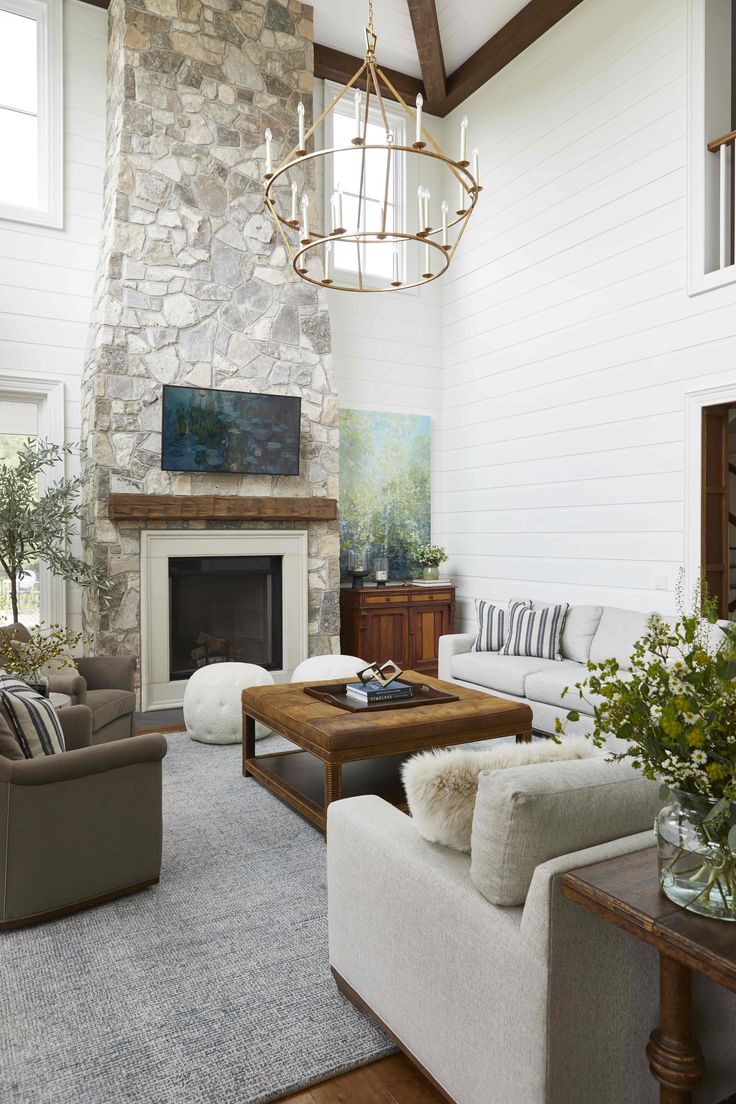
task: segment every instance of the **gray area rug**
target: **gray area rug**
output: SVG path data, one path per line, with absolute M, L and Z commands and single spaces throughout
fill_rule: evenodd
M 393 1052 L 392 1044 L 337 991 L 329 971 L 327 942 L 326 847 L 320 834 L 251 779 L 241 778 L 240 747 L 196 745 L 185 733 L 168 736 L 169 752 L 164 762 L 164 861 L 161 885 L 140 894 L 35 928 L 0 934 L 0 1100 L 6 1104 L 255 1104 L 278 1097 Z M 259 743 L 259 750 L 274 750 L 285 741 L 273 736 Z

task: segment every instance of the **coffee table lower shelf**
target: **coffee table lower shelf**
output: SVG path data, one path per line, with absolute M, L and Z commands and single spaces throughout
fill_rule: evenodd
M 407 807 L 400 772 L 401 765 L 411 755 L 401 754 L 335 764 L 327 764 L 304 749 L 258 755 L 243 761 L 243 773 L 254 778 L 322 831 L 326 831 L 326 807 L 333 800 L 373 793 L 405 811 Z

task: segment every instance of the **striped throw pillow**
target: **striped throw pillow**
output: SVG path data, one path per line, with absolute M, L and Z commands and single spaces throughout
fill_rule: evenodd
M 503 655 L 535 657 L 561 661 L 561 638 L 569 603 L 533 610 L 527 607 L 516 607 L 511 616 L 509 631 L 501 651 Z
M 56 711 L 51 702 L 25 684 L 6 675 L 0 678 L 0 708 L 26 759 L 31 759 L 64 752 L 65 747 L 63 735 Z M 10 690 L 10 685 L 18 687 Z
M 509 602 L 508 607 L 494 604 L 484 600 L 476 599 L 475 603 L 478 622 L 478 632 L 472 646 L 471 651 L 500 651 L 507 637 L 512 613 L 516 608 L 530 606 L 528 602 L 521 600 L 513 600 Z

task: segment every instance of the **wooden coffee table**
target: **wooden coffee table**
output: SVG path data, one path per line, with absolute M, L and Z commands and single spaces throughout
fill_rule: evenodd
M 254 778 L 324 832 L 328 806 L 335 799 L 373 793 L 400 807 L 406 807 L 399 766 L 409 755 L 424 750 L 513 735 L 519 740 L 531 740 L 532 714 L 529 706 L 411 672 L 403 672 L 403 681 L 427 684 L 457 695 L 458 701 L 412 708 L 353 713 L 320 701 L 303 692 L 304 685 L 319 685 L 315 682 L 254 687 L 243 691 L 243 776 Z M 297 745 L 297 749 L 269 754 L 255 755 L 255 721 L 259 721 Z

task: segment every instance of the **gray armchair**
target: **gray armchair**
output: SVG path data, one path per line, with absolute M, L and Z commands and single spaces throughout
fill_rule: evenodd
M 71 698 L 71 705 L 87 705 L 92 713 L 92 744 L 99 744 L 126 738 L 132 735 L 136 699 L 133 680 L 136 660 L 128 655 L 75 658 L 77 671 L 55 674 L 50 679 L 50 691 L 66 694 Z M 0 632 L 13 633 L 15 639 L 22 643 L 29 639 L 27 628 L 18 622 L 0 627 Z
M 153 734 L 93 747 L 92 714 L 89 708 L 79 704 L 59 711 L 67 752 L 33 760 L 0 757 L 0 884 L 5 887 L 0 899 L 0 929 L 20 927 L 103 902 L 154 885 L 160 878 L 162 836 L 161 765 L 167 749 L 164 736 Z

